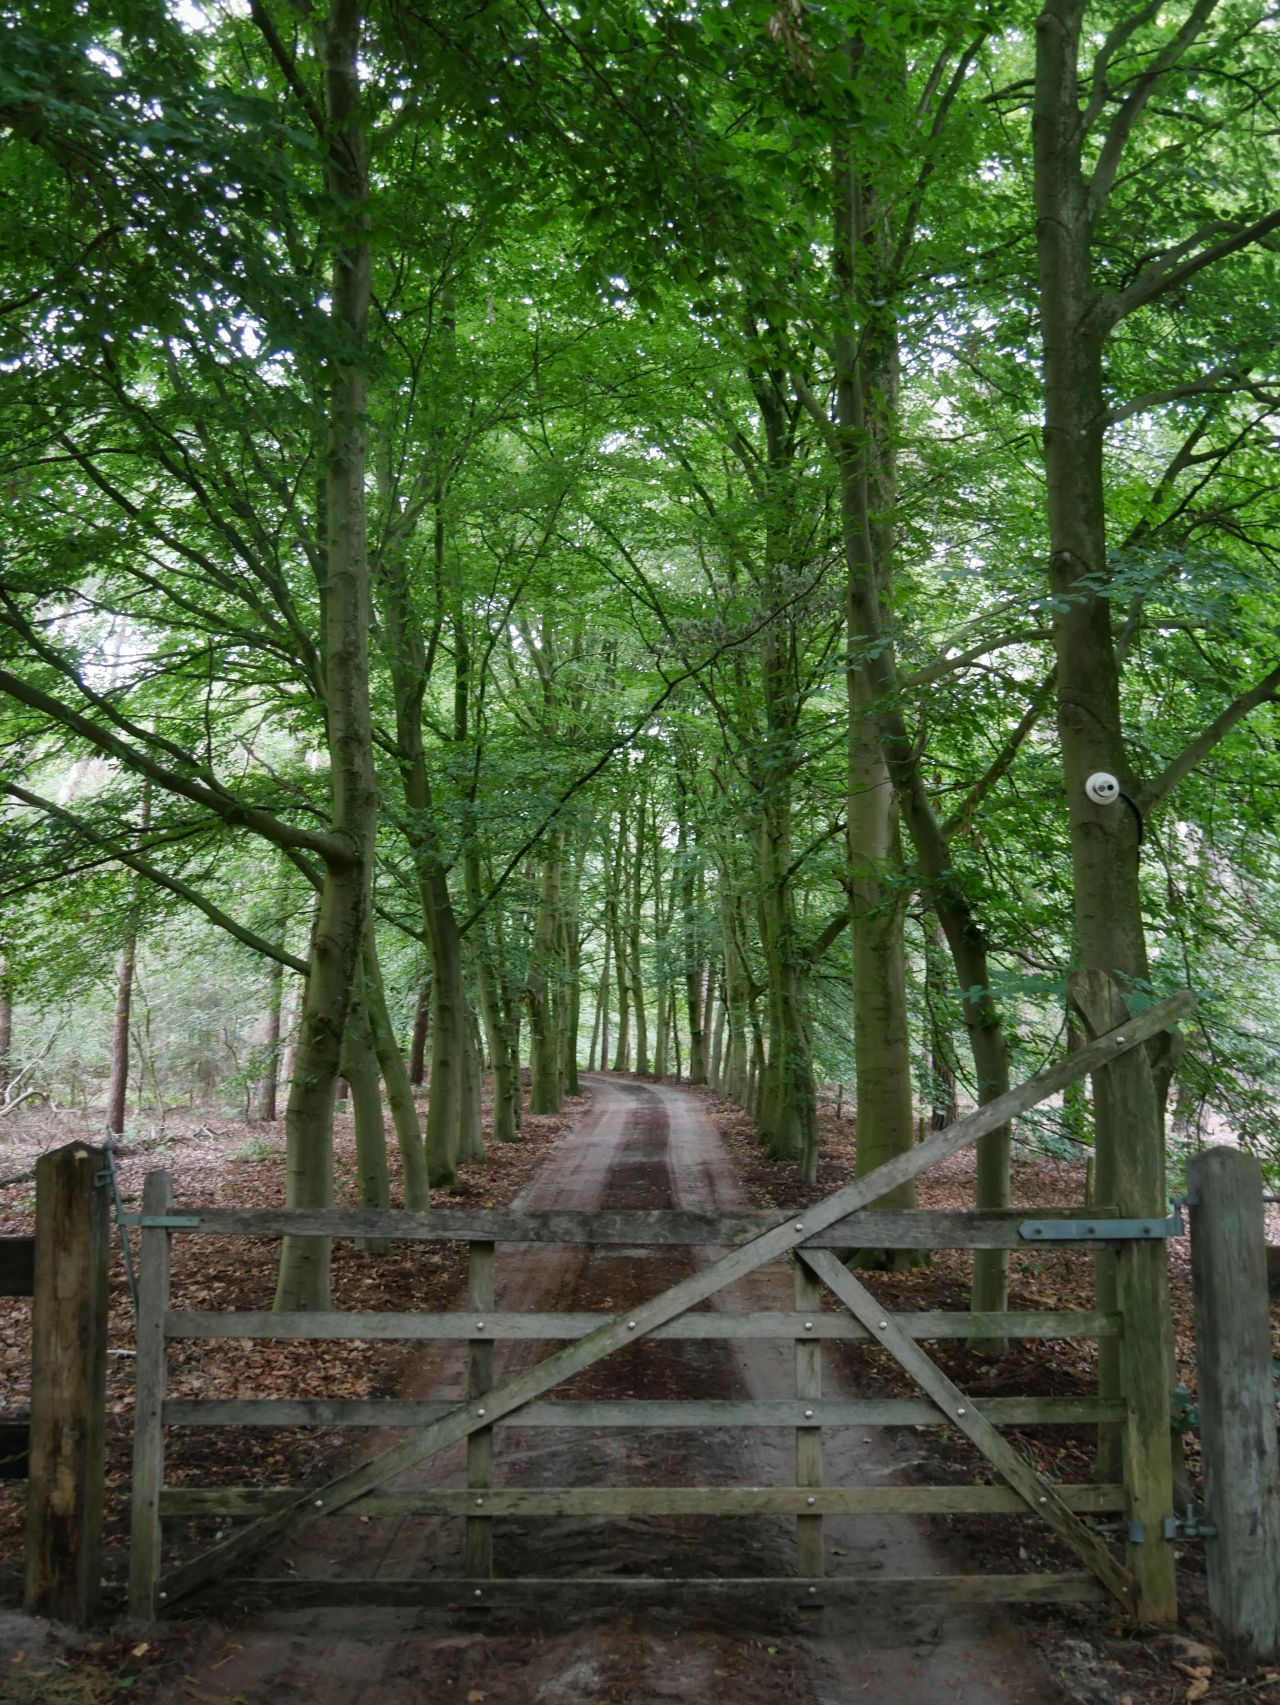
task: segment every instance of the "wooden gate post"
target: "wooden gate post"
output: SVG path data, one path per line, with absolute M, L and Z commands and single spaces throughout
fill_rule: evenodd
M 496 1247 L 492 1241 L 471 1241 L 469 1248 L 469 1303 L 480 1319 L 495 1307 Z M 490 1578 L 493 1574 L 493 1520 L 479 1515 L 466 1518 L 464 1533 L 464 1573 L 467 1577 Z M 472 1433 L 467 1440 L 467 1487 L 476 1492 L 475 1508 L 484 1508 L 486 1491 L 493 1485 L 494 1431 L 491 1426 Z M 494 1383 L 495 1343 L 488 1337 L 469 1340 L 467 1359 L 467 1398 L 482 1400 Z
M 802 1514 L 796 1520 L 797 1549 L 796 1556 L 797 1574 L 823 1578 L 826 1571 L 823 1516 Z M 798 1426 L 795 1435 L 796 1487 L 821 1489 L 824 1477 L 822 1431 L 818 1426 Z M 822 1340 L 808 1338 L 795 1340 L 795 1392 L 798 1402 L 816 1401 L 822 1398 Z M 813 1316 L 823 1305 L 823 1287 L 801 1260 L 793 1259 L 796 1308 Z
M 105 1461 L 105 1425 L 110 1195 L 100 1177 L 108 1163 L 105 1150 L 75 1142 L 41 1157 L 37 1164 L 37 1214 L 32 1323 L 32 1395 L 30 1412 L 25 1604 L 27 1611 L 84 1627 L 94 1616 L 100 1588 Z
M 163 1227 L 149 1227 L 142 1230 L 139 1303 L 136 1333 L 136 1377 L 131 1514 L 129 1605 L 131 1617 L 148 1622 L 156 1616 L 162 1540 L 160 1499 L 164 1478 L 164 1437 L 163 1414 L 167 1377 L 166 1314 L 169 1306 L 171 1233 Z M 143 1217 L 162 1218 L 171 1213 L 173 1201 L 172 1178 L 166 1170 L 148 1172 L 142 1198 Z
M 1128 1411 L 1122 1441 L 1129 1528 L 1126 1562 L 1135 1583 L 1135 1610 L 1141 1621 L 1173 1622 L 1177 1615 L 1174 1551 L 1164 1526 L 1174 1510 L 1169 1404 L 1173 1368 L 1171 1319 L 1165 1241 L 1134 1239 L 1101 1260 L 1097 1275 L 1097 1307 L 1103 1311 L 1118 1307 L 1124 1325 L 1117 1366 L 1112 1365 L 1104 1344 L 1099 1369 L 1099 1396 L 1123 1396 Z M 1100 1199 L 1124 1218 L 1165 1219 L 1164 1133 L 1148 1047 L 1129 1049 L 1092 1076 L 1098 1137 L 1095 1185 Z M 1070 996 L 1092 1036 L 1132 1034 L 1134 1020 L 1115 980 L 1101 971 L 1077 972 L 1070 981 Z M 1113 1471 L 1104 1440 L 1098 1466 L 1108 1474 Z
M 1257 1157 L 1237 1149 L 1216 1145 L 1191 1158 L 1188 1168 L 1201 1439 L 1208 1523 L 1217 1531 L 1205 1539 L 1209 1601 L 1218 1639 L 1233 1659 L 1248 1664 L 1272 1663 L 1280 1656 L 1280 1475 L 1271 1348 L 1262 1175 Z

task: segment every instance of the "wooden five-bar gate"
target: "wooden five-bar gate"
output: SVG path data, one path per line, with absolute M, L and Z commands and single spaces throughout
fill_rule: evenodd
M 132 1614 L 148 1618 L 211 1586 L 287 1603 L 476 1604 L 573 1588 L 635 1598 L 747 1591 L 801 1604 L 909 1595 L 916 1604 L 1112 1597 L 1126 1610 L 1157 1619 L 1174 1614 L 1163 1203 L 1117 1203 L 1071 1221 L 1040 1216 L 877 1212 L 866 1205 L 1085 1075 L 1114 1067 L 1190 1008 L 1182 994 L 1094 1040 L 1070 1058 L 810 1208 L 766 1220 L 672 1212 L 283 1212 L 175 1207 L 167 1173 L 150 1174 L 137 1224 L 142 1232 L 130 1590 Z M 444 1314 L 288 1314 L 173 1310 L 169 1295 L 169 1243 L 180 1234 L 464 1240 L 470 1244 L 469 1308 Z M 494 1575 L 494 1522 L 507 1515 L 780 1515 L 796 1518 L 796 1574 L 782 1579 L 513 1579 Z M 203 1401 L 170 1398 L 166 1390 L 166 1345 L 190 1338 L 455 1340 L 467 1344 L 467 1399 L 445 1403 L 343 1399 Z M 506 1487 L 494 1484 L 494 1429 L 506 1426 L 757 1426 L 795 1428 L 795 1483 L 769 1487 Z M 1110 1279 L 1116 1305 L 1096 1312 L 890 1313 L 835 1252 L 851 1247 L 1023 1247 L 1103 1245 L 1115 1251 Z M 902 1580 L 829 1574 L 822 1518 L 839 1515 L 1021 1512 L 1045 1522 L 1082 1565 L 1071 1574 L 970 1574 Z M 616 1316 L 495 1311 L 495 1249 L 504 1242 L 724 1245 L 741 1241 L 668 1289 Z M 406 1428 L 402 1441 L 321 1484 L 302 1489 L 169 1487 L 163 1482 L 166 1426 L 343 1425 Z M 643 1339 L 787 1339 L 795 1344 L 793 1390 L 768 1402 L 547 1401 L 571 1377 Z M 452 1515 L 465 1521 L 462 1576 L 352 1581 L 244 1578 L 245 1563 L 264 1550 L 331 1516 Z M 925 1351 L 924 1342 L 952 1338 L 1093 1338 L 1116 1348 L 1122 1395 L 1103 1398 L 978 1398 L 964 1394 Z M 994 1484 L 959 1486 L 824 1485 L 823 1428 L 904 1424 L 951 1426 L 966 1437 L 994 1473 Z M 1123 1482 L 1064 1486 L 1045 1478 L 999 1429 L 1066 1421 L 1112 1426 L 1124 1434 Z M 822 1397 L 821 1346 L 837 1339 L 875 1342 L 913 1379 L 919 1397 L 836 1401 Z M 794 1267 L 794 1310 L 739 1312 L 697 1308 L 746 1276 L 780 1260 Z M 162 1518 L 207 1515 L 242 1521 L 208 1549 L 166 1573 L 162 1563 Z M 466 1487 L 394 1489 L 394 1477 L 465 1440 Z M 511 1339 L 559 1342 L 562 1348 L 494 1384 L 494 1345 Z M 1123 1518 L 1124 1556 L 1084 1518 L 1108 1511 Z

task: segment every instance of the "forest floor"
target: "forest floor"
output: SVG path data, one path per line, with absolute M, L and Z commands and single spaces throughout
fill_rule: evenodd
M 1280 1701 L 1280 1675 L 1231 1675 L 1205 1635 L 1196 1558 L 1185 1558 L 1183 1633 L 1124 1628 L 1094 1607 L 1058 1612 L 861 1614 L 852 1604 L 810 1618 L 757 1603 L 725 1613 L 690 1604 L 624 1611 L 561 1596 L 551 1608 L 474 1613 L 254 1610 L 75 1640 L 12 1612 L 0 1615 L 0 1700 L 18 1705 L 105 1705 L 128 1699 L 207 1705 L 407 1704 L 593 1705 L 838 1705 L 867 1699 L 893 1705 L 1071 1702 Z M 441 1205 L 709 1209 L 802 1205 L 838 1186 L 853 1170 L 852 1124 L 825 1116 L 823 1172 L 816 1189 L 764 1161 L 739 1110 L 702 1092 L 607 1076 L 590 1079 L 591 1107 L 527 1122 L 523 1141 L 492 1152 Z M 782 1518 L 503 1521 L 496 1527 L 499 1575 L 777 1575 L 791 1572 L 794 1525 Z M 762 1431 L 585 1434 L 509 1427 L 498 1436 L 498 1482 L 508 1484 L 768 1484 L 791 1480 L 791 1435 Z M 461 1396 L 462 1357 L 457 1346 L 175 1343 L 170 1390 L 181 1396 Z M 833 1571 L 898 1575 L 1071 1567 L 1021 1519 L 826 1520 Z M 717 1341 L 639 1345 L 574 1381 L 572 1397 L 779 1397 L 793 1390 L 789 1346 Z M 621 1309 L 685 1275 L 692 1251 L 519 1246 L 499 1255 L 499 1307 Z M 460 1522 L 418 1517 L 317 1525 L 263 1565 L 267 1575 L 381 1577 L 460 1574 Z M 217 1123 L 134 1148 L 122 1161 L 125 1200 L 136 1200 L 148 1166 L 169 1166 L 178 1201 L 277 1205 L 282 1189 L 280 1153 L 262 1129 Z M 369 1448 L 348 1432 L 173 1431 L 165 1475 L 169 1483 L 305 1484 Z M 409 1245 L 381 1259 L 335 1244 L 335 1306 L 365 1311 L 456 1307 L 465 1293 L 462 1245 Z M 909 1430 L 826 1434 L 828 1483 L 969 1481 L 979 1465 L 949 1433 Z M 268 1307 L 276 1244 L 175 1238 L 175 1307 Z M 938 1346 L 948 1371 L 972 1392 L 1088 1392 L 1093 1375 L 1090 1346 L 1036 1343 L 988 1363 L 960 1344 Z M 129 1293 L 116 1272 L 109 1410 L 108 1577 L 117 1591 L 124 1554 L 132 1377 Z M 1089 1272 L 1080 1256 L 1039 1252 L 1013 1261 L 1015 1307 L 1089 1307 Z M 968 1257 L 945 1251 L 925 1270 L 871 1278 L 873 1291 L 901 1307 L 962 1307 Z M 828 1396 L 906 1391 L 878 1351 L 831 1345 L 824 1365 Z M 25 1402 L 28 1304 L 0 1302 L 0 1400 L 12 1410 Z M 1036 1158 L 1017 1166 L 1016 1198 L 1030 1205 L 1077 1205 L 1083 1169 Z M 1056 1478 L 1089 1479 L 1086 1433 L 1036 1428 L 1019 1439 Z M 922 1206 L 963 1207 L 972 1199 L 971 1159 L 960 1156 L 921 1181 Z M 789 1278 L 779 1270 L 735 1287 L 734 1302 L 790 1308 Z M 0 1559 L 21 1556 L 21 1491 L 0 1490 Z M 31 1185 L 0 1189 L 0 1235 L 29 1227 Z M 1190 1353 L 1184 1244 L 1172 1246 L 1180 1350 Z M 462 1484 L 460 1450 L 415 1470 L 416 1485 Z M 352 1200 L 354 1165 L 349 1120 L 338 1121 L 339 1182 Z M 175 1557 L 208 1540 L 209 1525 L 169 1524 Z M 80 1134 L 26 1130 L 28 1149 Z M 537 1352 L 509 1345 L 498 1376 Z M 17 1170 L 13 1148 L 0 1155 L 0 1177 Z

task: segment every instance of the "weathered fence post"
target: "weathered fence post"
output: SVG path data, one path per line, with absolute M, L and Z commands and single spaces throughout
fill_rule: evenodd
M 1208 1523 L 1216 1530 L 1205 1539 L 1210 1608 L 1219 1640 L 1232 1658 L 1251 1665 L 1280 1659 L 1280 1475 L 1271 1348 L 1262 1175 L 1257 1159 L 1243 1150 L 1216 1145 L 1191 1158 L 1188 1168 L 1201 1439 Z
M 1097 1307 L 1104 1312 L 1118 1308 L 1124 1326 L 1115 1361 L 1106 1343 L 1100 1346 L 1099 1396 L 1124 1398 L 1128 1417 L 1123 1430 L 1123 1471 L 1127 1494 L 1128 1538 L 1126 1561 L 1135 1583 L 1135 1612 L 1145 1622 L 1175 1621 L 1177 1606 L 1173 1545 L 1164 1527 L 1174 1508 L 1169 1413 L 1172 1367 L 1172 1337 L 1165 1240 L 1131 1240 L 1096 1259 Z M 1099 1135 L 1095 1179 L 1097 1199 L 1123 1218 L 1163 1220 L 1165 1216 L 1164 1132 L 1148 1046 L 1128 1050 L 1092 1076 Z M 1086 971 L 1072 975 L 1070 995 L 1092 1038 L 1114 1033 L 1118 1041 L 1132 1016 L 1116 982 L 1104 972 Z M 1113 1443 L 1100 1428 L 1099 1479 L 1115 1474 Z M 1100 1133 L 1109 1132 L 1113 1140 L 1104 1147 Z
M 822 1578 L 825 1573 L 824 1523 L 821 1515 L 800 1514 L 796 1521 L 796 1566 L 798 1575 Z M 822 1488 L 824 1476 L 822 1431 L 818 1426 L 798 1426 L 795 1433 L 795 1485 L 800 1488 Z M 798 1401 L 816 1402 L 822 1397 L 822 1345 L 820 1340 L 807 1338 L 795 1340 L 795 1393 Z M 822 1308 L 824 1288 L 802 1262 L 793 1259 L 795 1307 L 811 1316 Z
M 496 1247 L 492 1241 L 472 1241 L 469 1247 L 469 1304 L 480 1320 L 495 1307 Z M 490 1578 L 493 1574 L 493 1520 L 483 1516 L 468 1516 L 464 1527 L 464 1574 L 469 1577 Z M 491 1426 L 472 1433 L 467 1440 L 467 1486 L 476 1492 L 475 1507 L 484 1508 L 484 1494 L 493 1484 L 494 1432 Z M 483 1399 L 494 1383 L 495 1347 L 491 1338 L 470 1339 L 467 1358 L 467 1397 Z
M 32 1392 L 30 1418 L 25 1587 L 25 1605 L 29 1612 L 84 1626 L 97 1608 L 101 1572 L 105 1455 L 105 1393 L 108 1303 L 109 1193 L 99 1178 L 108 1164 L 104 1150 L 76 1142 L 41 1157 L 37 1165 L 37 1216 L 32 1319 Z
M 167 1348 L 165 1318 L 169 1304 L 171 1232 L 161 1226 L 142 1230 L 139 1305 L 136 1333 L 136 1387 L 134 1424 L 129 1597 L 130 1615 L 139 1620 L 153 1620 L 158 1609 L 157 1592 L 161 1563 L 161 1529 L 160 1496 L 164 1478 L 164 1440 L 163 1413 L 167 1376 Z M 173 1196 L 171 1175 L 165 1170 L 147 1173 L 142 1202 L 143 1218 L 163 1218 L 172 1211 Z

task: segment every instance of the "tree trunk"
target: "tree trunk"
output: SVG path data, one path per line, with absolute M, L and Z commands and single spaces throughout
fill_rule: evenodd
M 1084 167 L 1078 86 L 1083 0 L 1051 0 L 1038 24 L 1033 130 L 1044 398 L 1043 433 L 1057 687 L 1057 726 L 1062 753 L 1071 844 L 1076 945 L 1083 971 L 1108 975 L 1122 990 L 1147 981 L 1148 967 L 1139 882 L 1139 844 L 1136 812 L 1090 801 L 1085 784 L 1092 772 L 1107 771 L 1131 794 L 1137 791 L 1126 754 L 1121 721 L 1119 671 L 1108 595 L 1103 451 L 1107 413 L 1102 354 L 1110 325 L 1102 292 L 1094 282 L 1091 246 L 1094 218 Z M 1112 1205 L 1123 1177 L 1131 1198 L 1146 1200 L 1145 1212 L 1162 1211 L 1164 1192 L 1161 1108 L 1151 1106 L 1155 1133 L 1129 1128 L 1117 1112 L 1132 1113 L 1122 1097 L 1098 1093 L 1095 1106 L 1095 1198 Z M 1116 1261 L 1101 1250 L 1097 1262 L 1097 1307 L 1116 1307 Z M 1097 1465 L 1099 1477 L 1113 1475 L 1121 1461 L 1120 1429 L 1101 1429 Z M 1119 1359 L 1113 1352 L 1100 1357 L 1100 1395 L 1119 1395 Z M 1159 1306 L 1167 1308 L 1163 1276 Z M 1146 1174 L 1135 1180 L 1135 1164 Z
M 696 899 L 697 885 L 696 857 L 690 849 L 687 830 L 685 789 L 681 778 L 677 774 L 677 874 L 681 915 L 682 964 L 686 1012 L 689 1034 L 689 1064 L 688 1081 L 692 1084 L 707 1083 L 706 1032 L 703 998 L 703 975 L 704 957 L 699 939 Z
M 728 872 L 721 871 L 721 904 L 723 933 L 725 942 L 724 997 L 727 1033 L 720 1087 L 726 1098 L 750 1111 L 754 1056 L 748 1038 L 748 1028 L 751 1017 L 750 979 L 741 940 L 740 903 L 728 888 Z
M 618 1027 L 612 1068 L 614 1072 L 627 1072 L 630 1068 L 630 979 L 626 963 L 626 950 L 619 908 L 619 891 L 624 877 L 623 854 L 625 846 L 625 819 L 620 813 L 618 829 L 618 852 L 615 860 L 613 878 L 606 901 L 606 913 L 613 946 L 617 995 Z
M 134 881 L 127 931 L 118 961 L 112 1033 L 111 1072 L 109 1082 L 106 1125 L 108 1134 L 123 1135 L 129 1085 L 131 1016 L 137 960 L 141 878 Z M 145 835 L 150 821 L 150 796 L 148 788 L 144 783 L 138 825 L 140 835 Z
M 4 956 L 0 954 L 0 1105 L 5 1104 L 12 1076 L 11 1059 L 12 1039 L 13 995 L 12 982 Z
M 673 891 L 670 905 L 664 896 L 662 875 L 662 835 L 655 801 L 652 817 L 651 849 L 653 890 L 653 931 L 656 995 L 655 1018 L 654 1074 L 660 1081 L 668 1075 L 670 1012 L 672 992 L 668 976 L 668 941 L 670 922 L 675 910 L 675 885 L 679 873 L 673 872 Z
M 560 1073 L 562 1093 L 566 1096 L 577 1096 L 580 1092 L 578 1060 L 578 1043 L 582 995 L 581 982 L 582 964 L 580 898 L 583 858 L 580 853 L 571 864 L 571 883 L 562 905 L 561 929 L 564 990 L 559 1028 L 561 1062 Z
M 755 1117 L 758 1134 L 770 1154 L 799 1164 L 805 1182 L 812 1182 L 817 1175 L 818 1134 L 808 999 L 809 964 L 798 935 L 790 877 L 790 796 L 771 801 L 757 834 L 760 932 L 766 967 L 766 997 L 768 1004 L 768 1051 L 760 1077 Z
M 525 1003 L 529 1021 L 531 1078 L 530 1111 L 538 1114 L 559 1112 L 561 1104 L 559 1037 L 554 1023 L 551 1000 L 551 984 L 556 975 L 555 950 L 557 945 L 563 861 L 562 837 L 556 835 L 553 847 L 544 852 Z
M 342 1049 L 341 1070 L 350 1087 L 353 1111 L 360 1208 L 383 1213 L 391 1207 L 387 1146 L 380 1091 L 380 1075 L 373 1047 L 369 1017 L 362 988 L 351 1001 Z M 384 1237 L 358 1239 L 358 1246 L 370 1254 L 386 1255 L 390 1242 Z
M 106 1125 L 110 1135 L 119 1136 L 124 1133 L 129 1081 L 132 992 L 136 965 L 137 945 L 136 929 L 131 928 L 122 947 L 117 969 L 112 1035 L 111 1070 L 108 1093 Z
M 514 1124 L 517 1134 L 522 1124 L 523 1114 L 523 1100 L 520 1061 L 521 1041 L 521 1007 L 515 991 L 504 979 L 502 994 L 502 1006 L 508 1057 L 511 1063 Z
M 710 1084 L 717 1093 L 722 1093 L 722 1083 L 721 1064 L 726 1016 L 726 1006 L 723 998 L 716 1003 L 712 1037 L 712 1047 L 709 1074 Z M 715 967 L 709 967 L 708 976 L 709 987 L 715 987 Z
M 424 907 L 433 966 L 433 1010 L 431 1031 L 430 1080 L 425 1139 L 429 1179 L 433 1187 L 451 1188 L 458 1183 L 456 1168 L 463 1144 L 467 1079 L 466 1056 L 468 1020 L 463 982 L 462 947 L 444 873 L 434 852 L 427 853 Z
M 650 1068 L 647 1015 L 644 992 L 643 964 L 641 951 L 643 898 L 645 799 L 643 793 L 637 805 L 634 856 L 631 868 L 631 886 L 628 907 L 627 930 L 628 939 L 627 966 L 631 979 L 635 1029 L 635 1071 L 640 1076 L 649 1076 Z
M 260 1044 L 260 1070 L 254 1092 L 252 1117 L 263 1122 L 273 1122 L 277 1119 L 280 1072 L 281 1036 L 284 999 L 283 964 L 275 959 L 268 961 L 266 1002 Z M 276 942 L 282 951 L 286 943 L 289 867 L 282 859 L 278 870 Z
M 504 1020 L 501 987 L 500 917 L 492 920 L 481 914 L 472 926 L 475 970 L 479 996 L 479 1007 L 491 1064 L 493 1091 L 492 1136 L 494 1141 L 505 1143 L 515 1140 L 518 1104 L 517 1067 L 511 1053 L 511 1042 Z M 468 909 L 474 917 L 482 899 L 479 851 L 471 844 L 464 854 L 464 869 Z
M 425 1078 L 426 1050 L 430 1015 L 430 978 L 424 978 L 419 985 L 416 999 L 408 1068 L 409 1079 L 413 1086 L 422 1086 Z
M 607 928 L 604 933 L 604 955 L 601 975 L 597 990 L 596 1008 L 588 1057 L 588 1070 L 597 1069 L 603 1072 L 607 1067 L 608 1045 L 608 1011 L 610 982 L 609 971 L 609 939 Z M 599 1039 L 598 1068 L 594 1065 L 597 1054 L 597 1039 Z
M 325 546 L 322 590 L 332 829 L 348 853 L 326 863 L 286 1124 L 286 1203 L 289 1208 L 328 1208 L 333 1200 L 332 1143 L 333 1098 L 345 1025 L 364 935 L 377 805 L 369 698 L 368 643 L 369 584 L 365 502 L 367 392 L 364 350 L 370 283 L 367 146 L 360 115 L 360 6 L 353 0 L 333 0 L 323 35 L 327 129 L 326 185 L 331 195 L 350 211 L 333 255 L 330 280 L 331 314 L 340 351 L 330 358 L 328 435 L 324 477 Z M 290 1237 L 283 1244 L 276 1298 L 278 1310 L 322 1310 L 328 1308 L 330 1252 L 328 1239 Z
M 897 845 L 896 802 L 879 743 L 877 726 L 869 715 L 870 690 L 864 671 L 851 669 L 847 675 L 850 709 L 848 815 L 853 973 L 853 1013 L 857 1110 L 856 1176 L 862 1177 L 914 1146 L 915 1135 L 904 951 L 905 894 Z M 857 1264 L 877 1268 L 903 1268 L 920 1264 L 915 1251 L 860 1250 Z M 917 1202 L 913 1181 L 876 1200 L 875 1208 L 912 1210 Z
M 280 1045 L 283 996 L 283 964 L 277 959 L 268 960 L 265 1020 L 260 1047 L 260 1070 L 254 1093 L 253 1119 L 263 1122 L 276 1121 L 280 1064 Z
M 474 1014 L 468 1005 L 465 1009 L 463 1125 L 460 1134 L 460 1152 L 463 1160 L 478 1164 L 485 1160 L 482 1115 L 482 1048 L 478 1024 Z
M 411 1082 L 395 1036 L 386 1001 L 374 931 L 370 926 L 366 933 L 364 960 L 364 986 L 371 1042 L 391 1113 L 402 1165 L 404 1207 L 413 1211 L 425 1211 L 429 1205 L 429 1183 L 425 1151 Z
M 947 843 L 922 782 L 915 743 L 905 724 L 892 644 L 882 618 L 877 548 L 882 558 L 892 547 L 876 527 L 876 482 L 886 476 L 876 465 L 875 444 L 890 442 L 894 423 L 879 414 L 893 403 L 893 390 L 882 370 L 891 349 L 896 369 L 896 326 L 890 315 L 854 334 L 853 286 L 865 248 L 870 264 L 878 264 L 878 233 L 865 188 L 850 165 L 843 138 L 833 149 L 835 220 L 835 284 L 848 309 L 834 338 L 837 371 L 836 406 L 843 545 L 846 560 L 851 671 L 865 671 L 886 763 L 923 876 L 954 960 L 982 1105 L 1009 1089 L 1009 1063 L 999 1013 L 992 995 L 985 938 L 955 875 Z M 1009 1204 L 1010 1127 L 1004 1126 L 979 1140 L 977 1147 L 977 1207 L 1000 1211 Z M 1007 1251 L 976 1251 L 971 1302 L 974 1312 L 1003 1311 L 1007 1306 Z M 876 398 L 876 412 L 868 415 L 867 393 Z M 982 1346 L 994 1354 L 1003 1346 L 991 1341 Z
M 946 940 L 934 916 L 929 915 L 924 923 L 926 1021 L 928 1029 L 928 1047 L 930 1126 L 935 1131 L 947 1129 L 959 1116 L 957 1093 L 957 1074 L 947 1014 Z

